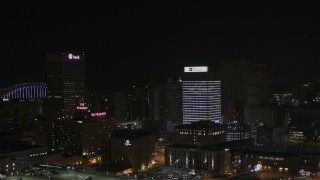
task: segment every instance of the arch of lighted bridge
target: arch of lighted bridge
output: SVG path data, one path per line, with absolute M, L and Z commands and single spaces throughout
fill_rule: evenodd
M 0 90 L 0 96 L 1 98 L 12 99 L 43 99 L 47 97 L 47 85 L 44 83 L 23 83 L 19 84 Z

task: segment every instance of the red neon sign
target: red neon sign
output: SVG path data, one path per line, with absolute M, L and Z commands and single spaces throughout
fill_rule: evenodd
M 106 112 L 100 112 L 96 113 L 91 113 L 91 118 L 94 119 L 100 119 L 107 118 L 107 116 Z

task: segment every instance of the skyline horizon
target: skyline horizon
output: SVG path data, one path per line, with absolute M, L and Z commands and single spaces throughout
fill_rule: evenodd
M 207 63 L 209 62 L 201 63 L 198 62 L 194 63 L 189 62 L 184 65 L 178 65 L 175 72 L 171 71 L 168 75 L 160 74 L 155 73 L 157 72 L 146 71 L 138 73 L 132 73 L 130 78 L 126 78 L 126 84 L 119 85 L 115 88 L 110 88 L 110 90 L 114 90 L 119 89 L 124 90 L 125 87 L 130 87 L 130 83 L 132 83 L 134 78 L 153 78 L 158 83 L 164 83 L 168 78 L 175 79 L 173 78 L 179 79 L 183 72 L 184 67 L 191 66 L 208 66 L 210 72 L 220 72 L 220 63 L 223 61 L 249 61 L 250 65 L 257 64 L 262 64 L 266 65 L 269 75 L 272 74 L 270 68 L 269 70 L 270 65 L 262 62 L 253 62 L 245 58 L 237 56 L 237 57 L 234 56 L 230 58 L 226 56 L 225 58 L 218 61 L 218 63 L 212 64 Z M 290 81 L 290 79 L 283 79 L 279 81 L 269 81 L 269 84 L 279 84 L 284 83 L 287 85 L 294 85 L 306 82 L 311 82 L 318 81 L 318 79 L 309 77 L 310 78 L 295 80 L 297 81 Z M 42 79 L 32 80 L 28 80 L 17 82 L 8 82 L 6 86 L 0 87 L 5 88 L 18 84 L 32 82 L 37 82 L 46 83 L 46 71 L 43 69 L 46 69 L 46 64 L 47 60 L 45 60 L 45 68 L 42 69 L 42 77 L 39 72 L 39 74 Z M 85 79 L 86 87 L 91 90 L 93 89 L 102 90 L 108 90 L 108 88 L 104 86 L 95 86 L 89 85 L 97 78 L 90 74 L 91 80 L 87 75 Z M 85 64 L 86 75 L 88 70 L 87 62 L 87 53 L 81 53 L 85 58 Z M 45 56 L 52 54 L 59 54 L 61 53 L 46 53 Z M 61 54 L 75 53 L 70 51 L 69 52 L 65 51 L 65 52 Z
M 138 74 L 155 73 L 163 76 L 179 74 L 183 66 L 202 64 L 211 66 L 217 64 L 227 56 L 232 55 L 267 64 L 271 81 L 301 81 L 305 79 L 317 79 L 320 75 L 317 68 L 320 64 L 319 44 L 320 36 L 318 29 L 320 25 L 319 21 L 320 15 L 318 1 L 309 1 L 301 3 L 279 3 L 275 4 L 258 2 L 254 3 L 235 2 L 231 4 L 224 2 L 205 2 L 188 1 L 167 3 L 146 1 L 136 2 L 123 0 L 119 1 L 111 1 L 103 4 L 88 2 L 38 2 L 6 3 L 2 18 L 0 58 L 2 62 L 2 69 L 0 76 L 8 78 L 1 81 L 1 86 L 7 86 L 14 83 L 30 81 L 45 81 L 45 54 L 59 52 L 78 52 L 86 54 L 87 83 L 89 87 L 109 86 L 118 82 L 110 77 L 116 78 L 120 81 L 128 81 L 127 78 Z M 108 85 L 101 85 L 95 82 L 97 78 Z

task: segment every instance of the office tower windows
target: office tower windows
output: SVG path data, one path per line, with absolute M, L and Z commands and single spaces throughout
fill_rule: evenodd
M 48 112 L 58 113 L 64 115 L 68 115 L 72 116 L 76 110 L 76 106 L 80 100 L 84 98 L 85 92 L 85 61 L 83 55 L 66 54 L 62 53 L 63 54 L 57 54 L 47 55 L 47 72 L 48 94 Z
M 215 77 L 213 73 L 205 72 L 201 70 L 207 70 L 207 68 L 200 69 L 199 71 L 194 71 L 199 69 L 199 67 L 196 68 L 192 67 L 185 67 L 185 72 L 183 78 L 182 84 L 182 88 L 183 124 L 189 124 L 192 122 L 203 120 L 208 120 L 217 122 L 221 122 L 221 81 Z

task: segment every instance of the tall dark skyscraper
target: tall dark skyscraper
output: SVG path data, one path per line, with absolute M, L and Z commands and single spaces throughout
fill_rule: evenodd
M 244 110 L 245 121 L 249 123 L 263 123 L 267 125 L 273 126 L 277 125 L 278 121 L 278 114 L 275 108 L 268 104 L 270 98 L 269 93 L 268 72 L 266 64 L 252 64 L 250 68 L 248 90 L 247 103 Z
M 63 53 L 61 54 L 57 54 L 47 55 L 47 74 L 48 96 L 48 112 L 53 113 L 58 113 L 62 115 L 73 115 L 75 111 L 76 107 L 80 100 L 84 98 L 85 94 L 85 60 L 84 55 L 77 55 L 70 53 Z
M 252 64 L 250 68 L 248 92 L 247 103 L 249 105 L 260 105 L 265 103 L 268 102 L 269 98 L 269 89 L 268 85 L 269 85 L 267 68 L 265 64 Z
M 168 122 L 181 124 L 182 122 L 182 101 L 181 82 L 172 82 L 172 79 L 168 78 L 167 83 L 163 84 L 158 84 L 156 88 L 151 92 L 150 115 L 150 117 L 153 121 L 153 127 L 159 129 L 166 129 L 167 127 Z
M 249 61 L 242 59 L 244 60 L 226 60 L 221 62 L 220 65 L 221 70 L 222 86 L 222 99 L 226 101 L 226 100 L 234 102 L 240 102 L 245 103 L 247 98 L 248 90 L 249 73 L 250 65 Z
M 249 61 L 242 59 L 228 59 L 220 62 L 220 69 L 222 84 L 222 114 L 224 123 L 235 121 L 239 121 L 244 122 L 244 117 L 243 113 L 247 98 L 248 90 L 250 63 Z

